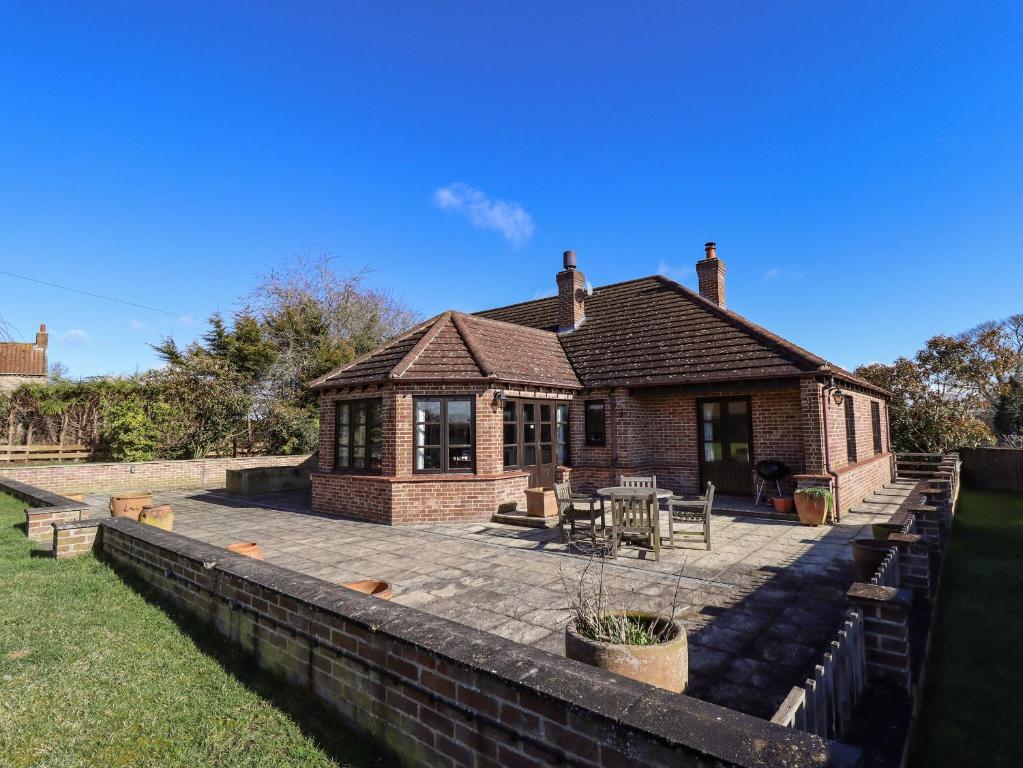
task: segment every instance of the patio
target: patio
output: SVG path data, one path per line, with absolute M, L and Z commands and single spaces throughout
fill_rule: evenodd
M 844 516 L 841 525 L 812 528 L 788 522 L 717 512 L 713 518 L 713 552 L 695 543 L 688 548 L 662 549 L 659 563 L 640 550 L 628 548 L 606 566 L 605 579 L 629 607 L 669 611 L 676 594 L 690 643 L 690 695 L 760 717 L 770 717 L 794 683 L 802 682 L 832 635 L 844 608 L 846 588 L 855 579 L 848 542 L 872 522 L 888 518 L 914 485 L 898 484 Z M 155 495 L 175 508 L 175 532 L 219 546 L 246 539 L 261 543 L 267 561 L 336 583 L 371 577 L 391 582 L 395 593 L 394 601 L 557 654 L 564 654 L 563 632 L 570 615 L 562 576 L 572 584 L 590 559 L 567 551 L 556 529 L 529 529 L 493 523 L 392 527 L 349 521 L 310 511 L 308 496 L 302 492 L 243 498 L 212 491 L 170 491 Z M 91 496 L 87 502 L 101 514 L 108 497 Z

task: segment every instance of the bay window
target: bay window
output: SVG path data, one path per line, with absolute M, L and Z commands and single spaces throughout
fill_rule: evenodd
M 414 399 L 414 447 L 413 466 L 415 472 L 473 472 L 475 467 L 474 422 L 474 402 L 472 397 L 459 396 L 455 397 L 420 397 Z

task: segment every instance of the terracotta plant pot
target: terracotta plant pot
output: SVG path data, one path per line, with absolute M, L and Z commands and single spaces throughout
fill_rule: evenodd
M 797 491 L 794 496 L 794 501 L 800 522 L 805 525 L 816 526 L 822 525 L 827 520 L 827 498 L 818 496 L 812 497 Z
M 892 547 L 888 541 L 869 538 L 852 540 L 853 559 L 859 573 L 860 580 L 868 583 Z
M 168 504 L 161 504 L 143 508 L 139 515 L 138 519 L 140 523 L 151 525 L 168 531 L 172 530 L 174 519 L 174 513 L 172 507 Z
M 229 545 L 225 548 L 229 551 L 248 557 L 259 560 L 264 560 L 264 554 L 259 544 L 255 542 L 238 542 Z
M 666 642 L 653 645 L 633 645 L 605 643 L 588 639 L 580 634 L 573 620 L 566 628 L 566 657 L 677 693 L 684 693 L 688 680 L 688 642 L 685 628 L 675 621 L 676 634 L 674 638 Z M 655 614 L 638 611 L 625 611 L 618 614 L 651 621 L 660 618 Z
M 137 521 L 140 513 L 144 507 L 153 505 L 152 494 L 144 492 L 133 492 L 113 495 L 110 497 L 109 508 L 112 516 L 129 518 Z
M 557 503 L 555 495 L 553 490 L 546 490 L 542 488 L 531 488 L 525 490 L 527 505 L 527 515 L 533 517 L 552 517 L 558 515 Z
M 343 587 L 350 589 L 385 600 L 390 600 L 394 594 L 388 582 L 370 579 L 365 579 L 342 584 Z
M 771 499 L 771 501 L 775 512 L 783 514 L 791 514 L 794 509 L 794 501 L 792 497 L 775 497 Z

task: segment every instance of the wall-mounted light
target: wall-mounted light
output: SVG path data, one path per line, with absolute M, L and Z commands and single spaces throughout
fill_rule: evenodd
M 508 398 L 504 390 L 497 390 L 494 395 L 493 402 L 496 404 L 506 401 Z
M 843 404 L 846 396 L 844 392 L 839 388 L 835 388 L 832 394 L 832 398 L 835 404 L 839 406 Z

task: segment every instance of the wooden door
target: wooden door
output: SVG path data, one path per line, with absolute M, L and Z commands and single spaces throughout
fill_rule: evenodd
M 697 404 L 697 419 L 699 438 L 701 493 L 709 481 L 715 485 L 716 493 L 728 495 L 752 495 L 754 490 L 751 404 L 749 398 L 698 399 Z
M 520 430 L 520 444 L 521 468 L 530 473 L 530 487 L 553 488 L 555 479 L 554 424 L 555 407 L 553 403 L 544 401 L 518 401 L 518 414 Z

